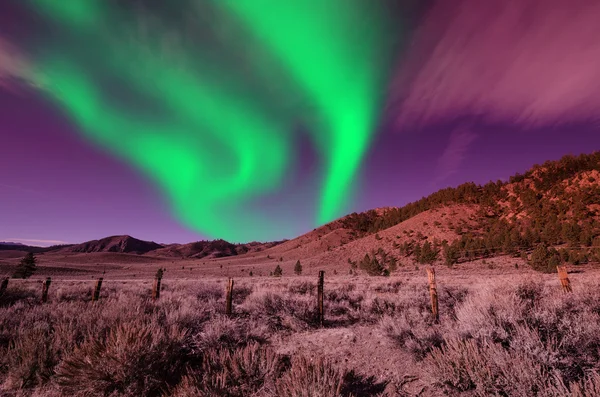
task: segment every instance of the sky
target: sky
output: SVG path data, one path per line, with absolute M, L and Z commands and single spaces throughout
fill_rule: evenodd
M 4 0 L 0 5 L 0 240 L 42 245 L 73 243 L 120 234 L 165 243 L 221 238 L 234 242 L 277 240 L 294 237 L 345 214 L 373 208 L 404 205 L 443 188 L 470 181 L 502 180 L 544 161 L 600 149 L 600 3 L 593 0 L 458 0 L 454 1 L 350 0 L 182 0 L 177 7 L 155 0 L 64 2 L 49 0 Z

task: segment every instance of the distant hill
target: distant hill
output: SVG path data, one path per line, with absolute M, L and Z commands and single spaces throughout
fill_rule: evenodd
M 175 257 L 196 258 L 215 258 L 242 255 L 248 253 L 261 251 L 279 244 L 279 242 L 274 242 L 264 243 L 254 242 L 242 244 L 235 244 L 219 239 L 221 240 L 201 241 L 185 244 L 172 244 L 156 250 L 150 253 L 150 255 L 157 256 Z
M 37 253 L 53 251 L 64 248 L 70 245 L 55 246 L 45 247 L 31 246 L 20 243 L 8 242 L 0 242 L 0 251 L 13 251 L 32 252 Z
M 144 254 L 164 247 L 163 246 L 154 242 L 150 242 L 137 239 L 130 236 L 125 235 L 123 236 L 112 236 L 97 240 L 90 241 L 64 248 L 62 251 L 65 252 L 91 253 L 96 252 L 112 252 L 123 253 Z
M 61 252 L 83 253 L 107 252 L 137 254 L 159 257 L 190 258 L 215 258 L 240 255 L 251 252 L 257 252 L 274 246 L 280 242 L 259 243 L 255 242 L 240 244 L 234 244 L 223 240 L 201 241 L 184 244 L 161 244 L 140 240 L 125 234 L 124 236 L 112 236 L 97 240 L 90 241 L 67 247 L 61 249 Z

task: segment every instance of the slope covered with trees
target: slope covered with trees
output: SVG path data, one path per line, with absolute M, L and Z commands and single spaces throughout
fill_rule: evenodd
M 441 258 L 449 265 L 462 261 L 499 254 L 521 255 L 530 259 L 532 265 L 540 270 L 550 270 L 564 262 L 575 264 L 584 263 L 590 260 L 600 260 L 600 152 L 576 156 L 566 156 L 558 161 L 551 161 L 535 166 L 523 175 L 518 174 L 510 178 L 508 182 L 491 182 L 482 186 L 471 183 L 464 184 L 456 188 L 448 188 L 401 208 L 390 210 L 370 225 L 370 232 L 376 232 L 401 222 L 421 212 L 441 206 L 455 204 L 474 204 L 479 207 L 474 224 L 454 226 L 459 238 L 453 241 L 438 242 L 426 247 L 417 241 L 408 242 L 399 248 L 403 254 L 412 254 L 419 263 L 428 263 L 437 251 Z
M 575 156 L 566 156 L 559 160 L 536 165 L 524 174 L 516 174 L 507 181 L 490 182 L 484 185 L 466 183 L 454 188 L 447 188 L 399 208 L 389 208 L 382 212 L 373 210 L 344 217 L 341 223 L 369 243 L 361 243 L 364 249 L 360 257 L 347 258 L 352 270 L 362 269 L 369 274 L 387 274 L 397 267 L 400 258 L 410 258 L 414 263 L 426 264 L 443 262 L 450 266 L 458 263 L 503 254 L 523 257 L 537 270 L 552 271 L 561 263 L 577 264 L 600 260 L 600 152 Z M 423 222 L 425 229 L 416 234 L 403 231 L 408 237 L 394 235 L 390 244 L 390 230 L 402 230 L 399 226 L 423 213 L 431 213 L 430 224 Z M 452 235 L 444 234 L 445 238 L 434 237 L 439 230 L 451 231 Z M 464 208 L 472 209 L 475 213 L 465 214 Z M 383 242 L 380 235 L 387 235 Z

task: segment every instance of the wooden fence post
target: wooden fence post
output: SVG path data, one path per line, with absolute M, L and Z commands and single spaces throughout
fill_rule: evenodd
M 49 287 L 51 283 L 51 279 L 49 276 L 42 285 L 42 294 L 41 301 L 44 303 L 46 303 L 48 299 L 48 295 Z
M 152 297 L 153 300 L 158 300 L 160 296 L 161 282 L 163 273 L 160 268 L 155 277 L 153 286 Z
M 431 303 L 431 307 L 432 313 L 436 322 L 440 321 L 439 320 L 439 314 L 438 299 L 436 282 L 435 277 L 435 270 L 432 268 L 428 268 L 427 271 L 428 278 Z
M 324 298 L 324 271 L 319 271 L 318 288 L 318 306 L 319 324 L 322 328 L 324 325 L 324 306 L 323 302 Z
M 3 279 L 1 284 L 0 285 L 0 298 L 6 291 L 8 286 L 9 278 L 7 277 Z
M 566 266 L 557 266 L 557 270 L 559 279 L 561 283 L 562 288 L 564 292 L 572 292 L 572 289 L 569 278 L 568 279 L 568 274 Z
M 95 302 L 99 300 L 101 287 L 102 285 L 103 279 L 101 276 L 97 281 L 95 287 L 92 297 L 92 302 Z
M 226 315 L 231 316 L 233 313 L 232 303 L 233 293 L 234 282 L 233 278 L 229 278 L 228 281 L 226 293 Z

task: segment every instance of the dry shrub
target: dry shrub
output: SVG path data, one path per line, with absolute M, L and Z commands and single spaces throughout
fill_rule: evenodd
M 24 287 L 19 285 L 15 286 L 10 284 L 9 281 L 9 285 L 6 291 L 0 297 L 0 308 L 11 306 L 18 302 L 26 302 L 31 305 L 36 303 L 39 298 L 39 295 L 36 295 L 36 291 L 31 288 Z
M 93 285 L 86 285 L 81 283 L 76 285 L 58 285 L 54 292 L 54 297 L 53 301 L 58 302 L 90 301 L 92 297 Z M 100 291 L 105 293 L 101 294 L 100 298 L 106 299 L 107 296 L 106 291 Z
M 524 316 L 522 302 L 514 292 L 509 290 L 496 290 L 484 289 L 469 296 L 456 310 L 456 321 L 458 336 L 480 338 L 484 338 L 498 343 L 509 344 L 516 329 L 516 326 L 522 322 Z
M 594 300 L 585 293 L 565 295 L 558 290 L 547 290 L 530 282 L 526 282 L 512 289 L 485 290 L 467 299 L 457 310 L 456 337 L 468 337 L 500 343 L 504 348 L 529 352 L 530 356 L 559 372 L 565 383 L 577 382 L 583 378 L 587 372 L 600 369 L 600 316 L 587 301 Z
M 249 313 L 257 319 L 261 319 L 273 329 L 287 329 L 297 331 L 305 330 L 309 328 L 318 326 L 318 315 L 316 303 L 312 298 L 305 296 L 296 296 L 283 293 L 277 293 L 266 290 L 259 290 L 252 293 L 240 308 Z
M 400 290 L 401 285 L 402 287 L 402 282 L 400 281 L 396 281 L 392 282 L 389 282 L 377 285 L 374 287 L 374 291 L 381 293 L 398 293 Z
M 186 332 L 174 326 L 167 329 L 155 323 L 139 320 L 117 325 L 103 338 L 91 337 L 61 362 L 56 371 L 57 383 L 62 387 L 64 392 L 77 396 L 102 395 L 109 395 L 113 393 L 121 395 L 144 396 L 160 395 L 161 390 L 178 382 L 187 360 Z
M 5 361 L 5 367 L 8 371 L 5 387 L 7 389 L 27 389 L 45 383 L 54 373 L 54 368 L 60 356 L 54 348 L 51 331 L 47 327 L 43 328 L 23 329 L 17 330 L 17 335 L 7 350 L 3 361 Z
M 195 287 L 195 293 L 198 300 L 202 301 L 219 300 L 224 297 L 224 290 L 222 286 L 215 284 L 203 283 Z
M 172 396 L 220 396 L 241 397 L 253 395 L 260 391 L 264 392 L 272 386 L 273 381 L 284 369 L 284 361 L 272 349 L 260 347 L 260 345 L 254 343 L 245 347 L 236 349 L 211 349 L 204 352 L 201 364 L 199 369 L 189 371 L 182 381 L 174 390 Z
M 380 326 L 388 337 L 392 339 L 399 347 L 411 353 L 414 359 L 418 361 L 422 360 L 433 348 L 442 346 L 443 342 L 442 330 L 439 326 L 434 324 L 433 318 L 430 313 L 419 312 L 416 310 L 409 310 L 395 317 L 386 316 L 380 321 Z
M 236 305 L 242 304 L 247 298 L 247 297 L 251 295 L 253 291 L 253 287 L 249 285 L 241 284 L 243 285 L 235 285 L 233 292 L 233 303 Z
M 564 396 L 579 397 L 593 397 L 600 396 L 600 374 L 594 371 L 586 376 L 587 377 L 579 382 L 572 383 L 570 390 L 564 392 Z
M 303 356 L 297 356 L 293 358 L 291 367 L 275 384 L 275 396 L 304 397 L 335 397 L 340 396 L 346 375 L 345 371 L 341 370 L 325 359 L 318 359 L 312 360 Z
M 258 322 L 251 318 L 232 318 L 225 316 L 215 316 L 210 321 L 206 322 L 201 332 L 193 336 L 193 344 L 197 351 L 201 351 L 213 348 L 232 348 L 242 346 L 254 341 L 264 343 L 270 333 L 269 327 L 263 322 Z
M 292 282 L 288 287 L 288 292 L 293 294 L 308 295 L 314 295 L 316 291 L 317 287 L 316 283 L 305 281 L 300 281 L 298 282 Z
M 520 396 L 525 397 L 539 395 L 546 395 L 555 387 L 552 382 L 553 378 L 546 368 L 526 354 L 515 351 L 508 351 L 496 343 L 484 341 L 480 343 L 474 340 L 461 341 L 457 339 L 447 340 L 444 347 L 435 349 L 425 360 L 430 369 L 430 374 L 439 386 L 445 387 L 448 391 L 459 392 L 471 391 L 475 396 Z

